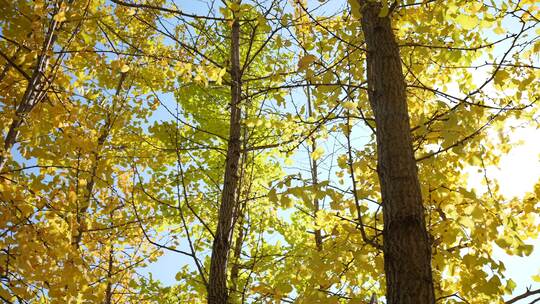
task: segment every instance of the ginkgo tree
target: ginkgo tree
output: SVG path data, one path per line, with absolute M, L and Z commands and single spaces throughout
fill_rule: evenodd
M 3 107 L 2 124 L 5 128 L 2 179 L 2 281 L 1 296 L 4 301 L 34 302 L 39 301 L 62 303 L 73 300 L 112 303 L 113 294 L 123 293 L 127 302 L 131 298 L 128 294 L 134 279 L 134 270 L 160 253 L 144 244 L 129 202 L 132 191 L 127 185 L 129 170 L 126 154 L 134 148 L 134 135 L 142 131 L 140 124 L 151 113 L 141 97 L 144 86 L 135 88 L 130 56 L 122 56 L 119 40 L 113 37 L 110 28 L 115 28 L 120 16 L 97 19 L 106 9 L 95 2 L 74 3 L 62 1 L 29 3 L 22 1 L 5 7 L 2 26 L 4 38 L 2 53 L 9 59 L 3 67 Z
M 4 5 L 0 19 L 0 90 L 2 137 L 0 167 L 0 299 L 9 303 L 374 303 L 378 300 L 389 303 L 499 303 L 534 298 L 540 291 L 532 288 L 512 299 L 509 295 L 523 289 L 506 276 L 504 263 L 492 254 L 496 245 L 511 255 L 529 256 L 534 248 L 526 240 L 538 237 L 539 185 L 519 198 L 504 197 L 489 171 L 511 149 L 512 125 L 523 123 L 537 129 L 540 7 L 536 1 L 361 1 L 210 1 L 193 4 L 162 0 L 17 1 Z M 143 270 L 163 254 L 174 255 L 184 266 L 162 270 L 173 273 L 178 283 L 166 287 Z M 485 184 L 470 186 L 470 172 L 478 172 Z

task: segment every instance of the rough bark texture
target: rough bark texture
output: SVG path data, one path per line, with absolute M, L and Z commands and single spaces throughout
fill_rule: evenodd
M 231 235 L 233 231 L 233 212 L 236 200 L 235 195 L 238 182 L 238 172 L 241 144 L 240 140 L 241 128 L 240 124 L 241 112 L 239 105 L 241 97 L 241 74 L 239 56 L 239 44 L 240 26 L 239 22 L 236 18 L 232 23 L 231 46 L 231 72 L 232 80 L 231 84 L 230 127 L 223 188 L 219 213 L 218 224 L 212 248 L 208 289 L 208 304 L 224 304 L 228 301 L 227 278 L 227 266 Z
M 382 195 L 384 226 L 384 258 L 388 304 L 434 304 L 434 294 L 431 267 L 431 250 L 429 238 L 426 228 L 421 193 L 416 164 L 413 152 L 404 79 L 398 46 L 391 25 L 390 17 L 379 17 L 380 4 L 360 0 L 362 11 L 361 23 L 367 48 L 367 73 L 369 92 L 369 100 L 375 116 L 378 153 L 378 172 Z
M 237 224 L 240 228 L 237 236 L 235 240 L 231 271 L 231 291 L 234 292 L 239 293 L 238 286 L 238 281 L 240 270 L 241 265 L 240 264 L 240 257 L 244 239 L 244 230 L 242 226 L 243 219 L 243 215 L 240 215 L 238 224 Z

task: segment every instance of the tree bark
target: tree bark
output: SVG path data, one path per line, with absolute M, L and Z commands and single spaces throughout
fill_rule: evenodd
M 240 139 L 241 127 L 240 123 L 241 113 L 240 105 L 241 95 L 241 73 L 239 55 L 239 47 L 240 25 L 238 19 L 234 18 L 232 26 L 231 37 L 231 88 L 230 121 L 229 136 L 224 177 L 224 186 L 222 192 L 217 228 L 212 248 L 208 289 L 208 304 L 224 304 L 228 301 L 227 278 L 227 265 L 230 246 L 230 241 L 233 230 L 233 212 L 236 202 L 235 195 L 238 182 L 238 172 L 241 144 Z
M 230 275 L 231 279 L 231 291 L 234 292 L 239 293 L 238 286 L 238 281 L 240 270 L 241 264 L 240 266 L 241 260 L 241 253 L 244 240 L 244 228 L 242 227 L 243 223 L 243 214 L 239 214 L 238 223 L 239 229 L 238 234 L 235 240 L 234 247 L 232 262 L 231 273 Z
M 105 294 L 104 304 L 112 304 L 113 294 L 113 284 L 112 282 L 114 262 L 114 247 L 112 242 L 111 244 L 109 244 L 110 248 L 109 249 L 108 263 L 107 274 L 107 282 Z M 112 227 L 114 227 L 114 209 L 110 214 L 110 222 L 111 232 L 112 230 L 113 232 Z M 114 236 L 112 232 L 111 233 L 110 237 L 113 238 Z
M 311 171 L 312 185 L 315 189 L 318 184 L 318 164 L 316 159 L 313 159 L 310 155 L 311 161 Z M 314 234 L 317 251 L 322 251 L 323 247 L 323 241 L 321 229 L 315 229 Z M 308 85 L 306 94 L 307 96 L 307 114 L 308 118 L 313 115 L 311 97 L 311 91 Z M 317 214 L 320 209 L 319 201 L 315 195 L 312 204 L 313 202 L 313 209 L 315 224 L 316 225 Z M 317 148 L 317 142 L 315 136 L 310 139 L 312 140 L 311 149 L 310 153 L 314 153 Z
M 378 159 L 378 172 L 383 204 L 384 229 L 383 233 L 384 241 L 383 250 L 388 304 L 431 304 L 435 302 L 431 266 L 431 246 L 425 222 L 420 185 L 413 151 L 408 112 L 405 83 L 398 46 L 391 25 L 390 16 L 380 17 L 381 3 L 359 0 L 361 9 L 361 24 L 367 48 L 367 72 L 369 101 L 375 116 Z
M 242 151 L 240 162 L 240 174 L 237 189 L 236 205 L 233 211 L 233 227 L 239 227 L 239 230 L 234 242 L 233 256 L 231 260 L 232 262 L 230 276 L 231 287 L 229 289 L 235 296 L 242 293 L 238 289 L 238 279 L 240 274 L 241 260 L 241 254 L 244 240 L 245 228 L 243 227 L 244 221 L 244 214 L 248 199 L 248 194 L 251 188 L 251 179 L 244 193 L 242 190 L 244 186 L 247 166 L 248 152 L 246 144 L 247 140 L 242 141 Z M 249 136 L 248 131 L 245 127 L 243 130 L 243 136 L 246 140 Z M 242 193 L 245 199 L 241 201 Z

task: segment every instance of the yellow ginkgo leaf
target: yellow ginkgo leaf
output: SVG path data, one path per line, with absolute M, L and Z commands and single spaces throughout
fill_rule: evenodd
M 320 148 L 322 147 L 318 147 L 312 152 L 312 156 L 311 154 L 313 160 L 316 160 L 320 158 L 324 153 L 324 149 Z
M 350 101 L 347 101 L 342 103 L 342 107 L 348 110 L 354 110 L 357 106 L 354 102 Z
M 60 11 L 54 16 L 54 20 L 58 22 L 64 22 L 66 20 L 65 11 Z
M 478 20 L 476 17 L 472 16 L 462 15 L 460 15 L 456 17 L 456 20 L 460 25 L 463 29 L 468 30 L 474 29 L 478 24 Z
M 300 70 L 304 70 L 312 63 L 316 60 L 316 57 L 313 55 L 310 54 L 306 55 L 301 58 L 300 59 L 298 63 L 298 69 Z
M 509 78 L 509 74 L 507 71 L 503 70 L 500 70 L 496 72 L 494 79 L 495 84 L 501 85 L 501 84 L 505 83 L 505 81 Z
M 381 18 L 385 18 L 384 17 L 388 16 L 389 12 L 389 7 L 388 2 L 387 0 L 383 0 L 382 2 L 382 6 L 379 12 L 379 15 L 377 15 Z
M 494 33 L 499 34 L 497 35 L 501 35 L 505 33 L 506 33 L 505 29 L 500 26 L 498 26 L 494 29 Z
M 130 69 L 130 67 L 128 65 L 124 64 L 121 68 L 120 72 L 123 73 L 125 73 L 129 71 Z

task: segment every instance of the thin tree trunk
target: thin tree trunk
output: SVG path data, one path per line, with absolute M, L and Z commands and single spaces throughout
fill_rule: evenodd
M 311 170 L 312 184 L 315 189 L 318 184 L 318 165 L 317 160 L 311 157 Z M 321 229 L 315 229 L 314 233 L 315 239 L 315 244 L 318 251 L 322 251 L 323 247 L 323 241 Z M 313 115 L 311 97 L 311 91 L 309 85 L 307 88 L 307 114 L 309 118 Z M 317 214 L 320 209 L 319 201 L 315 195 L 313 199 L 314 216 L 315 222 L 317 218 Z M 314 136 L 310 139 L 312 140 L 311 149 L 311 153 L 314 153 L 317 148 L 317 142 Z
M 102 150 L 108 138 L 113 127 L 114 120 L 113 116 L 114 108 L 114 103 L 113 108 L 110 112 L 107 112 L 104 126 L 101 135 L 98 137 L 95 151 L 92 152 L 93 156 L 93 163 L 90 172 L 90 176 L 87 181 L 86 190 L 86 195 L 83 201 L 77 200 L 77 207 L 76 220 L 78 225 L 76 234 L 74 235 L 72 243 L 76 248 L 80 248 L 80 244 L 82 239 L 85 227 L 83 225 L 83 221 L 86 215 L 87 211 L 91 204 L 97 173 L 102 157 L 103 157 Z M 119 80 L 114 97 L 119 97 L 122 89 L 122 87 L 127 75 L 126 73 L 122 73 Z
M 235 16 L 232 26 L 231 37 L 231 75 L 232 80 L 231 84 L 230 123 L 229 136 L 224 177 L 224 185 L 222 193 L 217 228 L 212 248 L 208 289 L 208 304 L 224 304 L 228 301 L 227 278 L 227 265 L 230 246 L 230 237 L 233 231 L 233 212 L 236 200 L 235 195 L 238 182 L 238 172 L 241 144 L 240 140 L 241 126 L 240 124 L 241 112 L 239 103 L 241 98 L 241 76 L 239 47 L 240 25 L 238 20 Z
M 112 304 L 113 289 L 112 288 L 113 284 L 112 281 L 114 262 L 114 250 L 113 243 L 112 243 L 108 246 L 110 246 L 109 251 L 108 261 L 107 276 L 107 282 L 105 296 L 104 304 Z M 110 228 L 114 227 L 114 209 L 110 214 Z M 113 235 L 112 231 L 110 236 L 112 239 Z
M 21 101 L 16 108 L 15 112 L 15 116 L 12 121 L 5 137 L 3 145 L 0 149 L 0 172 L 2 171 L 10 156 L 12 148 L 16 142 L 21 126 L 28 115 L 32 111 L 36 105 L 40 103 L 46 95 L 45 86 L 46 79 L 45 74 L 49 65 L 50 57 L 50 52 L 56 40 L 56 31 L 61 24 L 52 18 L 50 23 L 47 34 L 44 39 L 41 51 L 27 85 Z M 54 15 L 58 14 L 58 7 Z
M 386 277 L 387 297 L 387 304 L 434 304 L 434 294 L 431 267 L 431 248 L 425 222 L 420 185 L 412 145 L 406 95 L 406 89 L 398 46 L 391 25 L 390 17 L 379 17 L 381 7 L 379 3 L 360 0 L 362 14 L 361 23 L 367 48 L 367 73 L 369 92 L 369 100 L 375 116 L 378 158 L 378 172 L 382 195 L 384 226 L 384 265 Z

